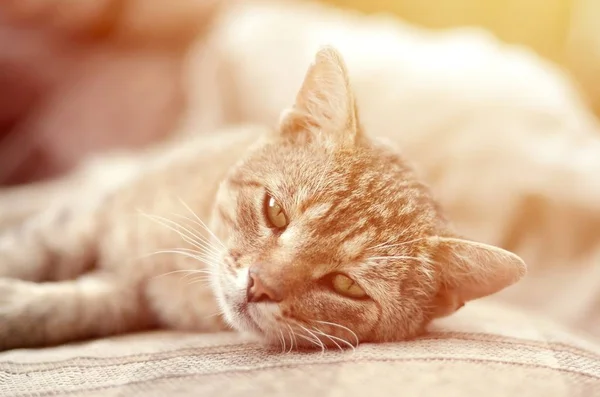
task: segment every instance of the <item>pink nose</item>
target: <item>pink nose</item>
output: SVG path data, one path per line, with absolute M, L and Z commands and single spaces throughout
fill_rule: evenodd
M 255 302 L 253 303 L 262 302 L 281 302 L 282 300 L 281 296 L 274 290 L 276 289 L 269 288 L 261 278 L 258 271 L 255 267 L 251 267 L 249 271 L 249 276 L 247 288 L 247 302 Z

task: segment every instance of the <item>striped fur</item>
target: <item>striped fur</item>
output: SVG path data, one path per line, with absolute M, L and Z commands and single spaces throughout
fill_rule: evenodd
M 46 345 L 155 327 L 205 331 L 222 329 L 225 321 L 238 330 L 254 332 L 268 343 L 280 343 L 287 349 L 306 345 L 350 347 L 362 341 L 379 342 L 407 339 L 419 334 L 433 318 L 453 313 L 467 301 L 492 294 L 517 281 L 526 271 L 523 262 L 515 255 L 501 249 L 457 238 L 428 190 L 395 148 L 371 137 L 362 129 L 344 62 L 335 49 L 325 48 L 318 53 L 292 108 L 283 113 L 280 125 L 275 131 L 247 126 L 216 136 L 204 136 L 133 157 L 115 158 L 60 181 L 78 192 L 60 197 L 47 212 L 0 236 L 0 349 Z M 246 298 L 250 268 L 260 269 L 262 283 L 278 293 L 280 302 L 248 302 Z M 335 271 L 348 275 L 366 292 L 366 299 L 351 299 L 332 290 L 325 280 Z M 290 220 L 285 230 L 272 230 L 265 221 L 264 204 L 267 193 L 278 201 Z M 139 208 L 154 222 L 144 222 L 132 214 Z M 51 188 L 29 193 L 38 196 L 52 192 Z M 210 218 L 210 228 L 203 223 Z

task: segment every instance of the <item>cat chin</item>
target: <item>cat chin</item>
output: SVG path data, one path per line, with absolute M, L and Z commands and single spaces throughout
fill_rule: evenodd
M 228 319 L 233 328 L 244 333 L 250 334 L 256 338 L 262 343 L 268 345 L 279 344 L 279 331 L 276 330 L 280 328 L 276 323 L 270 313 L 263 313 L 264 308 L 256 307 L 259 305 L 250 305 L 243 303 L 236 305 L 230 305 L 229 309 L 226 313 Z M 266 309 L 270 312 L 271 310 Z
M 334 348 L 340 348 L 343 344 L 336 343 L 334 339 L 323 337 L 317 334 L 305 335 L 306 329 L 299 325 L 286 323 L 281 317 L 273 314 L 273 308 L 262 304 L 250 306 L 244 303 L 241 307 L 231 307 L 225 312 L 230 325 L 239 332 L 246 334 L 252 337 L 259 343 L 275 350 L 289 351 L 294 350 L 308 350 Z
M 259 334 L 263 334 L 258 326 L 249 316 L 245 314 L 241 311 L 237 309 L 232 308 L 227 304 L 223 309 L 223 313 L 226 321 L 233 329 L 239 332 L 252 334 L 254 335 Z
M 250 315 L 248 304 L 242 299 L 235 299 L 234 296 L 223 294 L 219 302 L 225 318 L 231 327 L 240 332 L 254 334 L 260 336 L 265 334 L 254 317 Z

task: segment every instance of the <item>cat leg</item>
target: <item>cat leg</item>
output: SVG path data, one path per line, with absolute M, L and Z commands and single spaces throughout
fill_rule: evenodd
M 51 181 L 33 184 L 19 188 L 0 190 L 0 277 L 15 278 L 32 281 L 43 281 L 72 279 L 87 271 L 93 266 L 96 254 L 95 250 L 100 220 L 100 210 L 110 197 L 123 186 L 130 182 L 143 170 L 142 161 L 144 156 L 125 152 L 108 154 L 90 159 L 69 174 Z
M 150 317 L 145 309 L 143 298 L 137 285 L 108 275 L 92 273 L 75 280 L 52 283 L 43 283 L 39 284 L 25 281 L 0 278 L 0 351 L 10 349 L 54 345 L 83 339 L 106 336 L 145 329 L 151 326 Z
M 75 188 L 74 184 L 70 182 L 70 178 L 65 177 L 60 179 L 44 182 L 37 182 L 29 185 L 4 188 L 0 188 L 0 233 L 4 230 L 22 225 L 27 219 L 46 210 L 59 202 L 64 200 L 69 191 L 69 187 Z
M 98 222 L 95 211 L 75 206 L 64 205 L 44 212 L 29 219 L 18 227 L 14 227 L 0 233 L 0 278 L 8 278 L 32 281 L 48 281 L 72 279 L 93 268 L 96 255 L 95 238 L 97 234 Z
M 28 219 L 43 212 L 50 212 L 60 207 L 72 206 L 68 201 L 79 207 L 81 202 L 105 195 L 133 174 L 137 166 L 138 158 L 132 153 L 125 152 L 117 154 L 106 153 L 86 159 L 77 167 L 61 176 L 52 179 L 14 187 L 0 188 L 0 231 L 14 226 L 18 226 Z M 72 194 L 77 191 L 77 195 Z

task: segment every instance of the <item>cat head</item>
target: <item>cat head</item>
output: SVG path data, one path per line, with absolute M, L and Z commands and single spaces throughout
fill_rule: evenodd
M 432 319 L 451 314 L 468 301 L 495 293 L 520 279 L 525 274 L 525 265 L 518 256 L 496 247 L 462 239 L 453 233 L 429 191 L 394 148 L 368 137 L 362 130 L 344 62 L 333 48 L 323 48 L 309 69 L 292 108 L 283 113 L 279 127 L 249 151 L 246 157 L 233 168 L 219 190 L 212 223 L 213 230 L 224 246 L 221 259 L 215 266 L 212 284 L 226 319 L 236 329 L 254 332 L 270 342 L 291 345 L 343 346 L 365 341 L 374 342 L 403 340 L 419 334 Z

